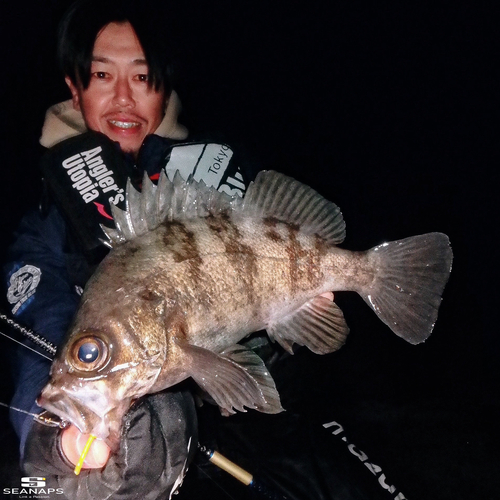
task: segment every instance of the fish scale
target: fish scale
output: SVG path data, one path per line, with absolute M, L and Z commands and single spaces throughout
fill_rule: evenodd
M 231 197 L 190 178 L 186 183 L 177 173 L 172 182 L 162 173 L 157 186 L 145 176 L 141 194 L 128 185 L 126 211 L 113 208 L 115 230 L 104 229 L 111 250 L 87 284 L 80 307 L 63 346 L 59 349 L 51 370 L 51 379 L 39 397 L 39 404 L 88 433 L 105 440 L 112 448 L 118 446 L 121 421 L 134 398 L 171 387 L 190 376 L 227 415 L 248 408 L 270 413 L 283 411 L 274 381 L 260 358 L 239 342 L 254 331 L 265 328 L 270 338 L 292 354 L 295 343 L 321 355 L 340 349 L 349 331 L 340 308 L 323 293 L 355 290 L 393 332 L 414 345 L 425 340 L 432 331 L 452 264 L 452 252 L 446 234 L 430 233 L 382 244 L 366 251 L 350 251 L 337 247 L 345 238 L 345 223 L 338 207 L 307 186 L 280 173 L 261 171 L 243 198 Z M 79 349 L 92 347 L 99 355 L 90 362 L 79 356 Z

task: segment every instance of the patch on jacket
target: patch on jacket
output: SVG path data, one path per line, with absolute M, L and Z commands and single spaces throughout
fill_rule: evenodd
M 13 304 L 12 313 L 15 314 L 19 313 L 21 308 L 23 309 L 34 295 L 37 287 L 40 281 L 41 273 L 40 269 L 31 265 L 25 265 L 17 270 L 11 275 L 7 294 L 7 299 L 10 304 Z
M 239 167 L 231 163 L 233 152 L 231 148 L 225 144 L 213 143 L 189 143 L 174 146 L 167 157 L 168 159 L 165 168 L 166 173 L 171 181 L 178 170 L 183 180 L 186 180 L 191 176 L 198 182 L 202 181 L 208 186 L 214 187 L 220 191 L 232 195 L 243 196 L 246 190 L 246 186 L 243 180 Z

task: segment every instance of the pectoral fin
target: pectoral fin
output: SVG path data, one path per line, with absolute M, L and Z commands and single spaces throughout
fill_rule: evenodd
M 278 342 L 284 349 L 293 354 L 292 347 L 294 343 L 307 346 L 313 352 L 317 354 L 325 354 L 338 350 L 344 343 L 349 330 L 340 308 L 331 300 L 322 296 L 316 296 L 301 307 L 278 322 L 269 324 L 266 329 L 270 337 Z
M 209 394 L 218 405 L 228 413 L 234 414 L 235 410 L 246 411 L 244 407 L 258 410 L 267 413 L 277 413 L 283 411 L 274 382 L 263 362 L 258 356 L 248 349 L 239 345 L 232 346 L 220 354 L 198 347 L 190 345 L 183 345 L 182 349 L 189 362 L 188 374 L 194 379 L 199 386 Z

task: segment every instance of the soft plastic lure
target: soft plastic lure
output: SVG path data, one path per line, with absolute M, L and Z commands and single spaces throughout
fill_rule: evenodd
M 96 438 L 96 436 L 92 435 L 90 435 L 83 450 L 79 460 L 74 470 L 75 475 L 79 475 L 83 466 L 84 461 L 88 453 L 93 442 Z

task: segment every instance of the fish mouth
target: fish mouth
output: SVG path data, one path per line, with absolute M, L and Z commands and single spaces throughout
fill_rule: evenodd
M 64 421 L 75 425 L 81 433 L 91 434 L 102 440 L 114 451 L 119 447 L 120 438 L 121 420 L 130 405 L 130 401 L 121 401 L 116 405 L 102 397 L 98 398 L 91 392 L 68 394 L 68 392 L 49 383 L 45 387 L 36 402 L 39 406 L 56 415 Z
M 77 427 L 82 432 L 86 432 L 85 416 L 73 405 L 65 404 L 61 408 L 57 403 L 53 403 L 41 394 L 36 401 L 37 405 L 60 418 L 63 424 L 66 426 L 71 423 Z

